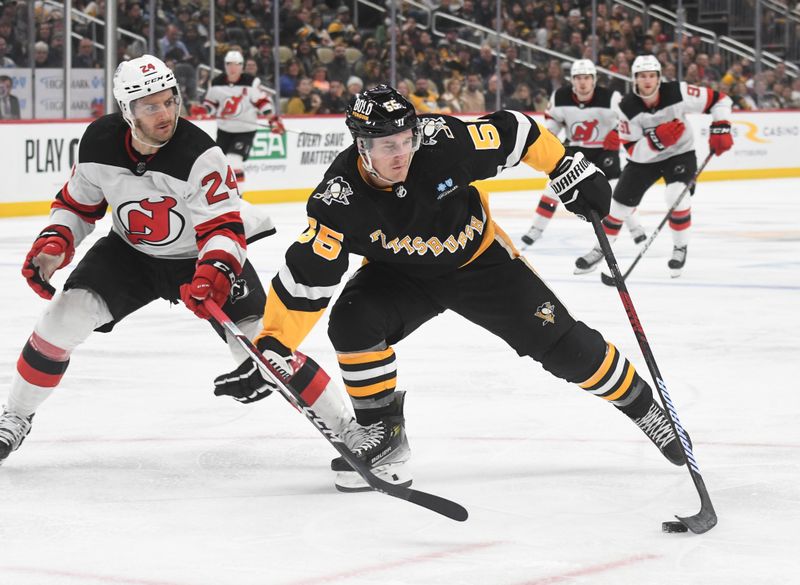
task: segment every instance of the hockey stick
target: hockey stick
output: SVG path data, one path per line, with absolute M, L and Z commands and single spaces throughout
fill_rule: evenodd
M 394 485 L 375 476 L 367 465 L 357 458 L 336 433 L 329 428 L 310 406 L 306 405 L 300 393 L 292 384 L 292 379 L 285 379 L 231 320 L 216 303 L 207 299 L 203 304 L 215 320 L 232 335 L 246 352 L 259 366 L 263 373 L 276 384 L 278 390 L 284 398 L 305 416 L 339 453 L 347 462 L 374 490 L 418 505 L 457 521 L 465 521 L 468 517 L 468 512 L 464 507 L 457 503 L 435 495 L 401 486 Z M 315 376 L 322 374 L 328 377 L 314 361 L 296 351 L 297 356 L 305 360 L 305 365 L 315 368 Z
M 701 501 L 701 509 L 696 515 L 687 517 L 675 516 L 679 521 L 695 534 L 702 534 L 717 525 L 717 517 L 685 431 L 680 422 L 674 405 L 661 375 L 628 291 L 610 244 L 601 223 L 601 219 L 596 211 L 591 210 L 591 221 L 597 238 L 614 279 L 615 284 L 646 363 L 653 379 L 658 393 L 665 407 L 672 430 L 680 440 L 687 463 L 687 467 L 697 490 Z
M 670 208 L 657 227 L 648 238 L 643 245 L 639 253 L 632 263 L 621 277 L 624 282 L 629 275 L 641 259 L 667 222 L 671 215 L 695 183 L 713 155 L 713 152 L 710 152 L 690 181 Z M 615 279 L 611 276 L 601 271 L 601 281 L 608 286 L 615 286 Z

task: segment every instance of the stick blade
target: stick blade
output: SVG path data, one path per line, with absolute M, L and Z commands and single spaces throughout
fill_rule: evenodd
M 408 501 L 456 521 L 463 522 L 468 519 L 468 510 L 454 501 L 433 494 L 409 488 L 394 485 L 379 478 L 368 471 L 361 475 L 373 489 L 391 496 Z
M 613 277 L 613 276 L 607 274 L 603 272 L 601 272 L 600 277 L 601 275 L 601 280 L 603 284 L 613 287 L 616 286 L 616 283 Z

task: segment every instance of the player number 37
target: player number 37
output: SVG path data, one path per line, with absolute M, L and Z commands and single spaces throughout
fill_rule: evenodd
M 299 243 L 306 243 L 313 240 L 312 249 L 318 255 L 330 261 L 334 260 L 339 256 L 341 252 L 344 235 L 331 229 L 324 225 L 318 223 L 316 219 L 308 217 L 309 225 L 307 230 L 302 233 L 298 239 Z

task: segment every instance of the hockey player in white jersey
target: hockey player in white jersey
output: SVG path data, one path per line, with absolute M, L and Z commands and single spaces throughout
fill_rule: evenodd
M 719 157 L 733 146 L 729 120 L 732 102 L 728 96 L 710 88 L 691 85 L 684 82 L 662 82 L 660 62 L 653 55 L 643 55 L 636 58 L 632 66 L 634 81 L 633 93 L 627 94 L 620 102 L 619 132 L 621 141 L 628 154 L 628 162 L 614 191 L 609 215 L 603 219 L 604 230 L 611 242 L 616 239 L 623 223 L 640 203 L 644 193 L 662 176 L 666 182 L 665 197 L 667 208 L 671 207 L 695 175 L 697 168 L 692 132 L 688 126 L 687 113 L 711 114 L 712 118 L 709 134 L 709 150 Z M 691 223 L 691 198 L 685 196 L 668 218 L 673 241 L 673 250 L 668 266 L 673 277 L 679 276 L 685 264 Z M 599 246 L 595 246 L 590 252 L 576 260 L 576 268 L 587 271 L 598 264 L 603 256 Z
M 566 136 L 564 143 L 568 153 L 582 152 L 584 156 L 602 170 L 613 186 L 620 174 L 619 146 L 617 106 L 621 98 L 620 93 L 596 85 L 597 73 L 594 63 L 586 58 L 573 62 L 570 73 L 571 83 L 553 92 L 545 114 L 545 125 L 556 137 L 563 131 Z M 557 208 L 558 199 L 544 193 L 539 200 L 531 227 L 521 238 L 524 244 L 530 246 L 541 237 Z M 631 215 L 626 222 L 636 243 L 647 239 L 636 215 Z
M 91 123 L 81 139 L 77 163 L 53 202 L 48 225 L 35 240 L 24 262 L 22 273 L 35 292 L 49 301 L 20 355 L 0 423 L 0 463 L 21 444 L 31 428 L 33 414 L 58 385 L 68 366 L 73 350 L 94 331 L 108 332 L 122 319 L 159 297 L 176 304 L 180 298 L 199 317 L 208 318 L 202 302 L 213 298 L 245 332 L 253 336 L 259 331 L 266 295 L 254 269 L 246 258 L 246 242 L 274 232 L 273 226 L 248 208 L 249 221 L 243 222 L 236 180 L 221 150 L 204 131 L 179 116 L 180 98 L 173 73 L 157 58 L 147 55 L 121 64 L 114 76 L 114 94 L 122 113 L 107 115 Z M 62 292 L 57 293 L 49 280 L 55 271 L 69 264 L 77 248 L 110 206 L 113 210 L 112 230 L 93 245 L 65 281 Z M 231 338 L 229 345 L 237 364 L 247 356 Z M 214 327 L 224 339 L 222 328 Z
M 248 158 L 256 132 L 262 124 L 259 120 L 259 115 L 268 116 L 267 121 L 273 132 L 280 133 L 284 131 L 281 121 L 273 112 L 273 104 L 258 78 L 243 72 L 244 59 L 241 52 L 234 50 L 227 52 L 224 60 L 226 72 L 214 78 L 202 104 L 193 106 L 189 113 L 200 117 L 213 116 L 217 117 L 217 143 L 225 153 L 239 183 L 244 182 L 244 163 Z

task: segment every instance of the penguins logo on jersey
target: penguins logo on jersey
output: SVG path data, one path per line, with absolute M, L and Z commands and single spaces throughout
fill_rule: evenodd
M 595 141 L 598 137 L 598 130 L 599 120 L 595 119 L 596 120 L 584 120 L 573 125 L 571 129 L 573 140 L 583 142 L 590 142 Z
M 349 197 L 353 194 L 353 190 L 347 181 L 341 176 L 337 176 L 327 182 L 327 186 L 324 193 L 314 193 L 313 198 L 322 200 L 325 204 L 330 205 L 333 201 L 345 205 L 349 205 Z
M 422 136 L 422 145 L 428 146 L 437 144 L 436 136 L 443 131 L 445 136 L 450 139 L 454 138 L 452 131 L 441 116 L 437 118 L 425 118 L 420 124 L 420 128 Z
M 183 231 L 186 221 L 175 209 L 177 202 L 173 197 L 156 197 L 127 202 L 117 207 L 116 214 L 125 231 L 125 235 L 131 244 L 136 245 L 142 244 L 154 246 L 166 246 L 178 240 Z
M 548 301 L 539 306 L 536 311 L 535 316 L 542 319 L 542 327 L 549 323 L 554 325 L 555 319 L 554 310 L 555 308 L 553 304 Z

